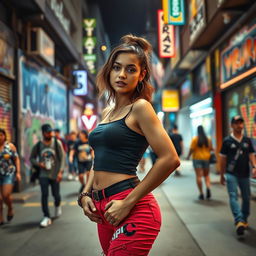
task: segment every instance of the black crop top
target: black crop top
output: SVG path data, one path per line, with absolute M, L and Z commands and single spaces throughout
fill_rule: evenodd
M 126 125 L 125 120 L 129 113 L 123 118 L 112 122 L 99 124 L 89 135 L 89 144 L 93 149 L 95 153 L 94 164 L 94 171 L 103 171 L 119 173 L 133 175 L 137 170 L 136 168 L 141 158 L 145 151 L 148 146 L 148 143 L 145 137 L 132 130 Z

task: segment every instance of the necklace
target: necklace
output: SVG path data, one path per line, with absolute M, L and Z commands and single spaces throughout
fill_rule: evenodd
M 108 119 L 109 123 L 110 122 L 115 118 L 110 118 L 114 116 L 114 117 L 119 115 L 126 106 L 125 106 L 121 108 L 120 108 L 118 112 L 114 114 L 113 115 L 114 109 L 110 112 Z

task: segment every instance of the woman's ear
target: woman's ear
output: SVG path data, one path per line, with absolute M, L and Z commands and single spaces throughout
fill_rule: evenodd
M 139 78 L 139 82 L 141 82 L 144 78 L 145 76 L 147 71 L 144 69 L 141 73 Z

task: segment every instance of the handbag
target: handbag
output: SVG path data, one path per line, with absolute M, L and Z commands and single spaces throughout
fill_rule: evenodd
M 215 153 L 212 151 L 210 155 L 209 163 L 212 164 L 213 164 L 217 163 L 217 159 Z
M 38 178 L 39 180 L 40 171 L 40 167 L 38 166 L 32 166 L 30 172 L 31 172 L 30 175 L 30 181 L 31 183 L 35 183 Z

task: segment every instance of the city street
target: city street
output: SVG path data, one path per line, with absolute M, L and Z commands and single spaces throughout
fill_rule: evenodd
M 217 183 L 218 176 L 212 173 L 212 188 L 213 196 L 212 200 L 200 202 L 197 199 L 197 194 L 191 162 L 182 161 L 182 177 L 171 176 L 161 186 L 154 191 L 160 205 L 162 211 L 163 223 L 161 231 L 156 241 L 150 254 L 152 256 L 166 256 L 170 255 L 179 256 L 221 255 L 226 256 L 254 255 L 256 250 L 256 205 L 255 200 L 251 202 L 252 210 L 250 221 L 250 227 L 244 239 L 240 240 L 236 237 L 228 204 L 225 188 Z M 40 195 L 38 186 L 25 191 L 19 195 L 15 195 L 16 200 L 21 197 L 29 196 L 24 203 L 15 203 L 15 217 L 11 224 L 6 224 L 0 228 L 0 238 L 1 256 L 28 256 L 41 255 L 48 256 L 52 255 L 75 256 L 99 256 L 101 252 L 97 236 L 96 226 L 83 216 L 82 211 L 76 204 L 77 193 L 79 186 L 78 181 L 62 181 L 63 215 L 58 219 L 54 220 L 52 225 L 45 229 L 39 229 L 39 223 L 42 216 L 40 205 Z M 146 167 L 150 169 L 150 162 L 148 161 Z M 144 174 L 139 174 L 142 179 Z M 51 206 L 52 214 L 54 209 Z

